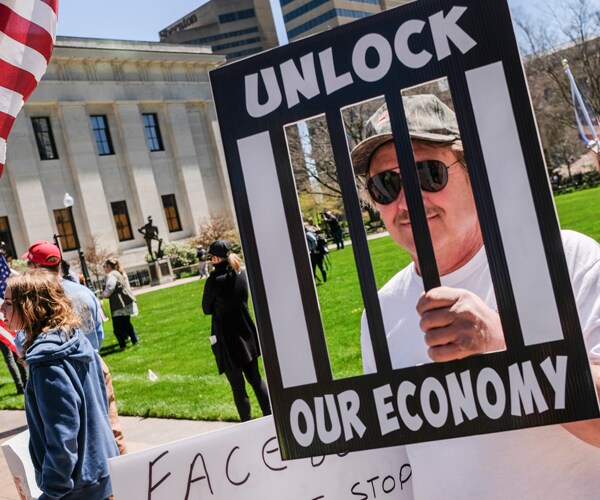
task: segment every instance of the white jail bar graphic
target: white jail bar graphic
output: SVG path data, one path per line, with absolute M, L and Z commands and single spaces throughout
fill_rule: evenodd
M 267 299 L 277 355 L 281 368 L 282 383 L 285 388 L 311 384 L 317 381 L 316 372 L 310 346 L 308 333 L 291 244 L 288 234 L 288 222 L 285 217 L 281 190 L 278 181 L 276 165 L 269 133 L 263 132 L 237 141 L 257 247 Z
M 563 335 L 530 187 L 504 70 L 501 61 L 468 71 L 466 77 L 497 217 L 525 345 L 529 346 L 563 339 Z

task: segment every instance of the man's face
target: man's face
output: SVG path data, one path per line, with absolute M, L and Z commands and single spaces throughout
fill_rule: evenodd
M 448 183 L 441 191 L 434 193 L 421 191 L 422 196 L 440 275 L 447 274 L 459 268 L 471 259 L 480 248 L 483 242 L 468 174 L 459 162 L 448 170 Z M 377 205 L 385 225 L 392 238 L 403 248 L 408 251 L 418 267 L 417 255 L 408 212 L 404 188 L 395 201 L 388 205 Z M 375 152 L 370 163 L 369 175 L 372 176 L 383 171 L 398 168 L 398 163 L 394 143 L 390 141 L 379 147 Z M 415 161 L 438 160 L 449 166 L 457 161 L 457 157 L 450 147 L 441 149 L 428 147 L 416 142 L 413 146 Z

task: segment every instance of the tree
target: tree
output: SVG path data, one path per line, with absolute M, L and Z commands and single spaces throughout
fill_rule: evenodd
M 96 235 L 92 235 L 91 242 L 84 249 L 84 254 L 88 269 L 94 276 L 96 282 L 100 282 L 100 277 L 104 275 L 103 266 L 107 259 L 113 259 L 117 257 L 117 253 L 102 246 L 99 241 L 99 237 Z
M 341 190 L 332 148 L 330 134 L 325 118 L 322 116 L 305 121 L 305 125 L 294 125 L 286 129 L 290 156 L 299 195 L 310 194 L 315 195 L 322 200 L 331 198 L 335 204 L 341 206 Z M 378 99 L 347 108 L 341 113 L 344 124 L 349 148 L 351 149 L 363 140 L 366 121 L 382 103 L 382 99 Z
M 568 162 L 569 158 L 581 156 L 586 150 L 578 141 L 569 83 L 563 69 L 562 60 L 567 59 L 581 89 L 597 113 L 600 108 L 600 37 L 600 8 L 598 0 L 571 0 L 558 11 L 547 7 L 543 17 L 535 21 L 519 12 L 514 16 L 516 24 L 523 36 L 520 43 L 522 52 L 527 54 L 524 62 L 533 105 L 537 119 L 547 164 L 550 170 Z
M 195 246 L 202 245 L 207 249 L 215 241 L 219 239 L 224 239 L 230 242 L 236 251 L 240 249 L 240 237 L 234 220 L 228 213 L 219 213 L 206 218 L 200 223 L 197 236 L 191 239 L 191 243 Z

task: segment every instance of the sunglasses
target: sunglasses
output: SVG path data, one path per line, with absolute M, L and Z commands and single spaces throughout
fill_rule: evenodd
M 368 178 L 366 185 L 369 193 L 373 200 L 382 205 L 388 205 L 394 202 L 402 191 L 403 183 L 397 166 L 396 168 L 384 171 Z M 420 186 L 423 191 L 430 192 L 438 192 L 445 188 L 448 182 L 448 169 L 454 165 L 460 163 L 460 159 L 449 165 L 437 160 L 425 160 L 416 163 Z

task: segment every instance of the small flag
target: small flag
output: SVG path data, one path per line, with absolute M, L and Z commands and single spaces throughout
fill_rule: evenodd
M 578 87 L 574 77 L 571 72 L 567 61 L 565 58 L 562 62 L 570 84 L 571 92 L 578 132 L 581 141 L 587 149 L 592 149 L 597 153 L 600 147 L 600 142 L 596 131 L 600 129 L 600 121 L 590 102 Z
M 3 169 L 6 156 L 6 141 L 18 113 L 27 99 L 35 89 L 46 71 L 55 42 L 58 7 L 58 0 L 0 0 L 0 176 Z
M 158 376 L 151 370 L 149 368 L 148 373 L 148 378 L 151 382 L 155 382 L 158 380 Z
M 11 276 L 11 271 L 9 266 L 4 255 L 0 252 L 0 298 L 3 299 L 7 285 L 7 279 Z

